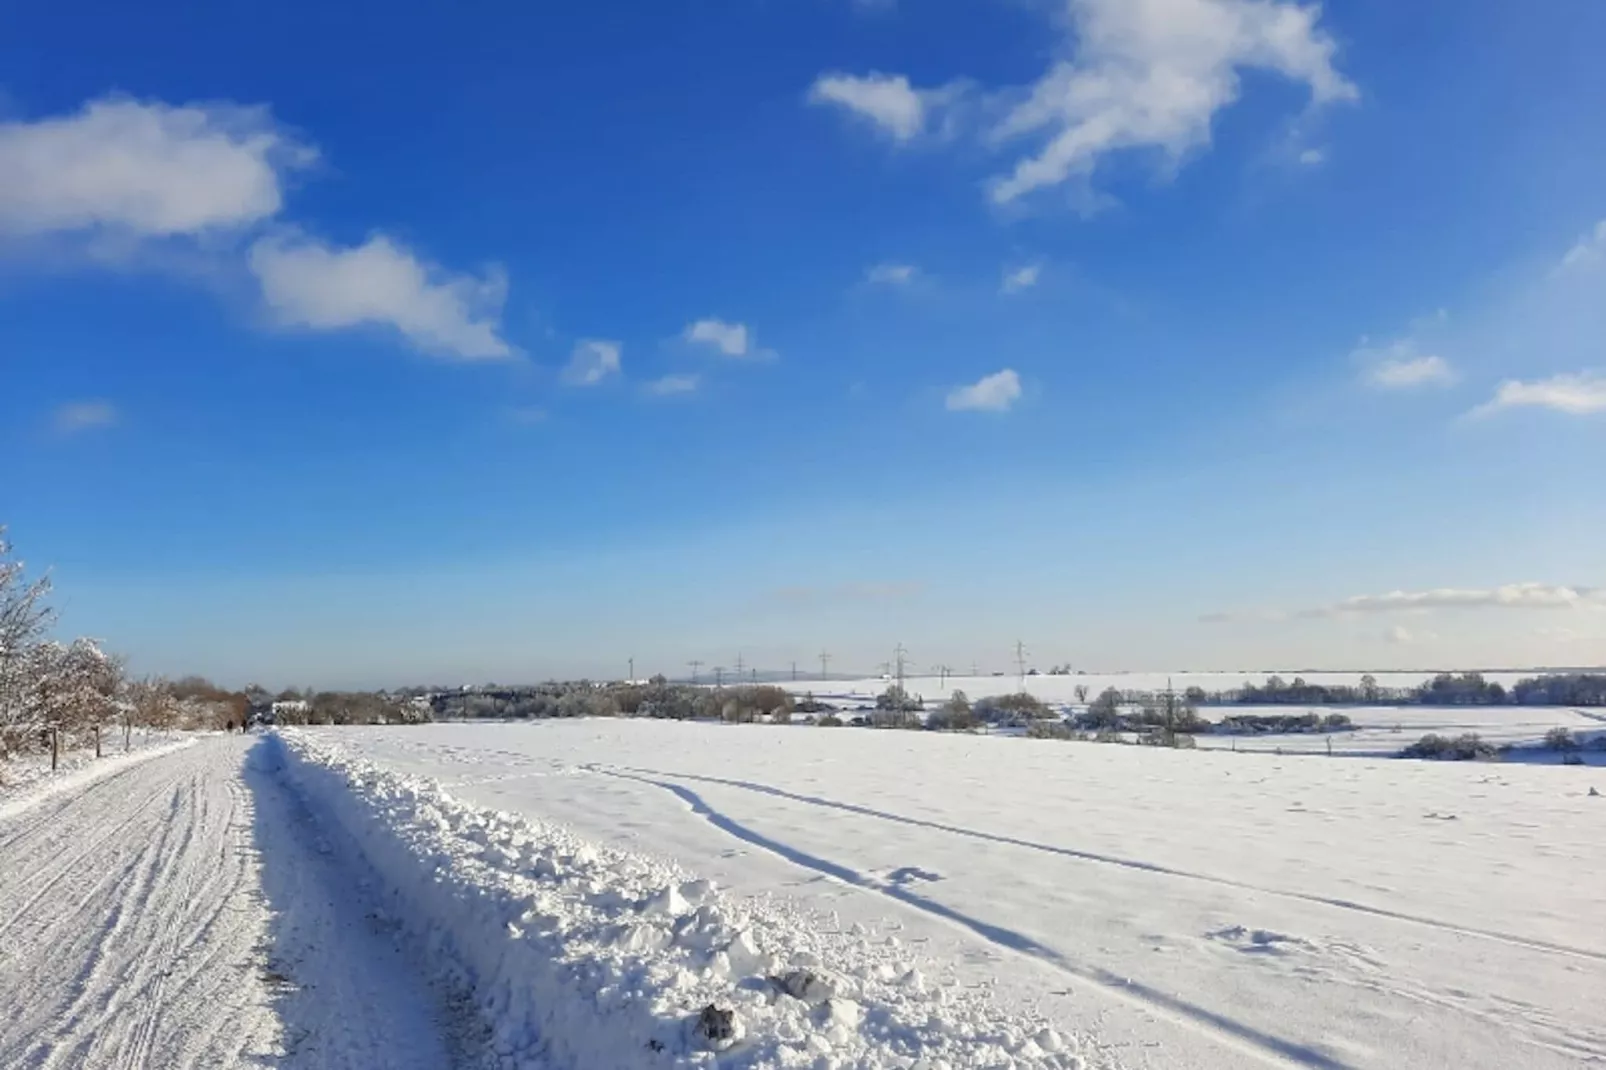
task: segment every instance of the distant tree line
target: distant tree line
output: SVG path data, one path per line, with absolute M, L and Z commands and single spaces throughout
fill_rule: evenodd
M 418 696 L 434 719 L 518 719 L 626 716 L 681 720 L 710 719 L 739 723 L 789 721 L 797 706 L 806 703 L 811 712 L 823 712 L 831 707 L 808 699 L 798 703 L 781 687 L 770 685 L 707 687 L 673 683 L 657 675 L 645 683 L 599 683 L 583 680 L 523 686 L 495 686 L 423 691 Z
M 1522 678 L 1509 689 L 1477 672 L 1441 673 L 1413 688 L 1383 688 L 1370 673 L 1361 677 L 1358 685 L 1327 685 L 1308 683 L 1299 676 L 1288 682 L 1273 674 L 1261 686 L 1249 682 L 1239 688 L 1208 692 L 1196 686 L 1187 689 L 1184 696 L 1196 705 L 1293 705 L 1300 706 L 1345 705 L 1363 706 L 1396 705 L 1456 706 L 1461 705 L 1537 705 L 1606 706 L 1606 673 L 1551 674 Z

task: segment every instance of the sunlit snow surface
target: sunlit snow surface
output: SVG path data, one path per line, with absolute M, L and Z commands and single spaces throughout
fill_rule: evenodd
M 739 899 L 770 897 L 813 918 L 820 932 L 863 932 L 867 945 L 895 936 L 933 986 L 988 993 L 999 1008 L 1049 1022 L 1102 1064 L 1142 1067 L 1563 1067 L 1606 1058 L 1606 797 L 1601 769 L 1195 751 L 860 729 L 586 720 L 312 731 L 312 738 L 396 772 L 430 777 L 459 801 L 562 824 L 586 841 L 672 862 Z

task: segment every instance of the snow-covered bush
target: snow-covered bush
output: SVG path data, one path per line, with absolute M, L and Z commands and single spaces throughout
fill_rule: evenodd
M 1401 752 L 1401 757 L 1446 760 L 1490 760 L 1498 758 L 1499 752 L 1495 746 L 1482 740 L 1476 733 L 1468 733 L 1453 738 L 1430 733 Z
M 1579 749 L 1579 743 L 1567 728 L 1558 726 L 1549 730 L 1544 737 L 1544 746 L 1548 749 L 1557 751 L 1570 752 Z

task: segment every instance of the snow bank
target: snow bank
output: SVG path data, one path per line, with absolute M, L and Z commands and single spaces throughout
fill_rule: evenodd
M 284 776 L 316 812 L 348 832 L 387 886 L 381 895 L 385 908 L 456 984 L 473 992 L 502 1066 L 566 1069 L 679 1067 L 941 1070 L 945 1068 L 1083 1068 L 1095 1057 L 1092 1048 L 1037 1021 L 1006 1014 L 973 992 L 926 983 L 918 960 L 896 940 L 840 931 L 780 901 L 740 902 L 667 863 L 586 842 L 561 828 L 463 804 L 428 779 L 389 772 L 305 733 L 282 729 L 269 743 L 285 750 Z

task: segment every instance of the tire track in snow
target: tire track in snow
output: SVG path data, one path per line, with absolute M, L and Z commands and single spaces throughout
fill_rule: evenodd
M 1606 962 L 1606 952 L 1568 946 L 1510 933 L 1462 925 L 1346 899 L 1284 889 L 1167 866 L 1162 864 L 1068 847 L 1042 843 L 996 833 L 990 833 L 927 819 L 909 817 L 856 804 L 793 792 L 767 785 L 705 775 L 589 764 L 580 767 L 593 772 L 615 775 L 638 774 L 637 778 L 664 777 L 715 784 L 882 820 L 1089 862 L 1195 881 L 1339 909 L 1400 922 L 1419 925 L 1455 935 L 1490 940 L 1536 951 Z
M 139 763 L 0 820 L 0 925 L 0 1066 L 8 1070 L 191 1070 L 272 1066 L 285 1070 L 439 1070 L 454 1063 L 441 1049 L 434 995 L 367 919 L 340 857 L 323 857 L 295 821 L 283 785 L 245 769 L 249 743 L 217 738 L 154 761 Z M 262 971 L 268 954 L 292 957 L 296 976 L 271 990 Z M 264 874 L 270 875 L 281 898 L 264 902 Z M 287 1050 L 281 1042 L 288 1031 L 300 1041 Z
M 727 834 L 776 855 L 793 864 L 813 869 L 850 885 L 887 896 L 971 932 L 1002 949 L 1049 965 L 1114 997 L 1160 1015 L 1185 1028 L 1210 1035 L 1219 1042 L 1271 1066 L 1323 1070 L 1350 1070 L 1349 1065 L 1317 1050 L 1268 1033 L 1109 970 L 1076 961 L 1022 933 L 979 920 L 911 890 L 907 884 L 877 880 L 847 866 L 804 852 L 759 833 L 713 808 L 691 788 L 631 772 L 588 765 L 592 771 L 656 787 L 677 796 L 691 812 Z

